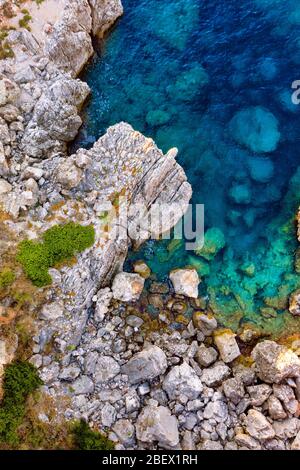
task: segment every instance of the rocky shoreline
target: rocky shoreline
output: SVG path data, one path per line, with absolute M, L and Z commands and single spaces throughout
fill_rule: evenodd
M 96 227 L 96 244 L 77 257 L 76 263 L 49 271 L 53 280 L 51 286 L 30 292 L 31 300 L 16 306 L 16 300 L 9 295 L 0 297 L 0 317 L 16 319 L 25 313 L 35 318 L 32 333 L 32 356 L 29 361 L 36 366 L 44 383 L 43 392 L 59 402 L 66 397 L 66 407 L 57 406 L 57 420 L 84 418 L 95 428 L 108 433 L 118 449 L 236 450 L 241 449 L 300 450 L 300 345 L 297 339 L 287 347 L 266 340 L 254 346 L 259 338 L 254 332 L 245 330 L 242 340 L 229 330 L 222 329 L 198 296 L 199 279 L 196 271 L 182 270 L 171 273 L 169 286 L 152 282 L 147 266 L 135 265 L 135 275 L 121 272 L 130 245 L 138 246 L 151 235 L 144 225 L 155 204 L 176 204 L 176 217 L 162 222 L 158 216 L 155 232 L 156 236 L 170 229 L 186 211 L 192 192 L 183 170 L 176 162 L 176 149 L 172 149 L 165 155 L 149 140 L 125 123 L 116 124 L 88 150 L 80 149 L 73 155 L 67 155 L 67 144 L 74 139 L 82 122 L 79 113 L 89 93 L 88 85 L 76 78 L 93 54 L 91 35 L 102 37 L 123 11 L 119 0 L 65 0 L 61 13 L 53 24 L 46 22 L 39 37 L 26 29 L 9 31 L 6 40 L 14 55 L 0 61 L 0 220 L 1 236 L 0 253 L 5 265 L 16 269 L 17 282 L 26 294 L 29 287 L 20 270 L 14 263 L 17 242 L 23 239 L 37 239 L 52 226 L 71 221 Z M 18 350 L 17 337 L 9 332 L 0 341 L 0 359 L 1 375 Z M 143 300 L 155 308 L 154 318 L 141 314 L 138 303 L 145 281 L 148 277 L 150 296 Z M 130 215 L 125 222 L 119 218 L 120 207 Z M 46 412 L 40 414 L 39 420 L 50 423 Z M 135 213 L 136 203 L 144 207 L 142 214 Z M 125 236 L 120 236 L 120 226 L 125 230 Z M 40 7 L 47 8 L 47 0 Z

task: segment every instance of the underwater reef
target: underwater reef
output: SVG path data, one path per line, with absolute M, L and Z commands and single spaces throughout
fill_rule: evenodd
M 197 0 L 169 2 L 133 1 L 124 2 L 125 15 L 108 39 L 100 58 L 96 58 L 83 76 L 93 91 L 93 97 L 85 111 L 84 124 L 74 146 L 90 146 L 109 125 L 124 119 L 144 133 L 152 137 L 164 151 L 172 144 L 179 148 L 179 161 L 185 170 L 193 188 L 193 203 L 204 204 L 206 239 L 202 252 L 186 252 L 184 241 L 175 243 L 148 241 L 139 252 L 130 254 L 127 265 L 131 270 L 133 260 L 144 259 L 159 280 L 167 281 L 169 270 L 181 267 L 195 266 L 202 280 L 201 292 L 204 297 L 208 296 L 210 309 L 224 325 L 236 329 L 248 322 L 274 336 L 299 330 L 299 321 L 288 312 L 288 300 L 291 293 L 300 287 L 299 273 L 295 269 L 295 255 L 297 246 L 295 216 L 300 198 L 299 173 L 300 157 L 298 152 L 300 119 L 299 107 L 292 103 L 292 82 L 297 79 L 300 50 L 298 39 L 300 30 L 299 7 L 292 1 L 244 1 L 237 5 L 235 1 L 210 0 L 204 3 Z M 203 250 L 210 252 L 211 256 L 203 256 Z M 121 54 L 125 46 L 128 53 Z

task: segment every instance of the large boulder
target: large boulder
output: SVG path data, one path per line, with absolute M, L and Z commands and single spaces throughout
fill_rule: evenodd
M 118 300 L 125 302 L 130 302 L 138 300 L 142 292 L 144 286 L 145 280 L 144 278 L 137 274 L 133 274 L 123 272 L 116 275 L 114 279 L 112 287 L 113 297 Z
M 183 295 L 187 297 L 194 298 L 198 298 L 198 288 L 200 281 L 197 271 L 194 269 L 178 269 L 171 271 L 170 276 L 171 281 L 174 287 L 175 293 Z
M 252 350 L 252 357 L 255 361 L 256 365 L 257 373 L 261 380 L 268 383 L 279 383 L 285 379 L 291 377 L 300 377 L 300 360 L 296 354 L 291 350 L 272 341 L 265 341 L 259 344 Z
M 157 346 L 151 346 L 137 354 L 126 363 L 122 368 L 122 373 L 127 375 L 131 383 L 137 383 L 142 382 L 146 380 L 151 380 L 165 372 L 167 368 L 167 361 L 165 353 Z
M 182 396 L 186 396 L 189 400 L 193 400 L 197 398 L 202 391 L 203 387 L 201 382 L 199 378 L 196 374 L 194 370 L 184 361 L 182 365 L 173 367 L 164 380 L 163 384 L 163 388 L 167 393 L 170 400 L 174 400 L 178 399 Z
M 159 406 L 148 406 L 143 409 L 138 418 L 136 424 L 136 435 L 138 440 L 147 443 L 153 443 L 157 442 L 159 446 L 167 449 L 178 445 L 179 441 L 178 425 L 176 417 L 171 415 L 170 411 L 167 407 Z

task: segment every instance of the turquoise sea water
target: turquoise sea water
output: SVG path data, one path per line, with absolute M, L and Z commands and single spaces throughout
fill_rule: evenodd
M 148 0 L 123 0 L 125 14 L 105 41 L 84 76 L 92 90 L 92 97 L 85 111 L 84 124 L 75 145 L 89 147 L 111 125 L 124 120 L 146 135 L 151 136 L 164 151 L 175 146 L 179 149 L 178 161 L 184 168 L 193 187 L 193 202 L 205 204 L 206 243 L 209 249 L 197 253 L 185 251 L 183 243 L 149 241 L 139 252 L 130 255 L 127 265 L 129 270 L 133 259 L 145 259 L 158 278 L 164 280 L 171 268 L 194 265 L 202 276 L 201 295 L 207 297 L 210 309 L 226 324 L 236 329 L 245 322 L 250 322 L 269 332 L 280 332 L 300 329 L 287 310 L 288 295 L 300 286 L 300 279 L 295 270 L 296 243 L 294 216 L 300 201 L 300 107 L 292 103 L 292 82 L 300 79 L 300 5 L 293 0 Z

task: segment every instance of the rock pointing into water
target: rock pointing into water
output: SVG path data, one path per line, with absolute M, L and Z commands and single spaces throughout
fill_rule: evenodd
M 157 346 L 151 346 L 137 354 L 125 364 L 122 368 L 122 373 L 127 375 L 131 383 L 137 383 L 141 382 L 145 380 L 151 380 L 165 372 L 167 368 L 167 361 L 165 353 Z
M 141 275 L 136 274 L 132 274 L 123 272 L 116 275 L 114 279 L 112 287 L 113 297 L 118 300 L 124 301 L 125 302 L 129 302 L 138 300 L 142 292 L 144 285 L 145 279 L 140 276 Z
M 136 431 L 137 439 L 143 442 L 150 443 L 158 442 L 158 446 L 169 449 L 178 445 L 179 441 L 178 425 L 176 417 L 172 416 L 168 408 L 161 406 L 146 406 L 139 416 L 136 425 Z
M 178 269 L 170 272 L 170 278 L 175 290 L 176 294 L 180 294 L 192 298 L 198 298 L 198 288 L 200 281 L 197 271 L 194 269 Z
M 252 352 L 252 356 L 255 361 L 259 378 L 268 383 L 278 383 L 289 377 L 300 377 L 300 360 L 296 354 L 291 350 L 272 341 L 264 341 L 256 346 Z

